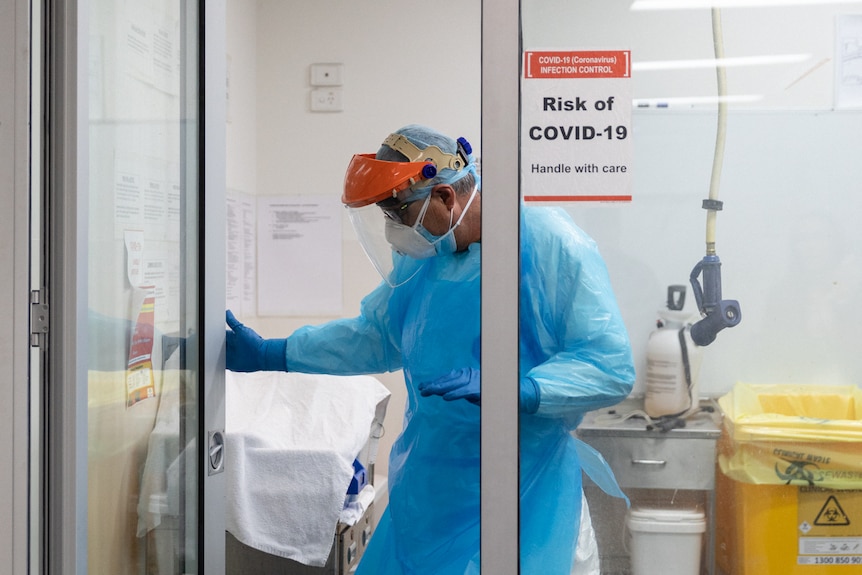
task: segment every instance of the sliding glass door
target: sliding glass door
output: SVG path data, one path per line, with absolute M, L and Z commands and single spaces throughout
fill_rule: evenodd
M 50 313 L 50 327 L 42 342 L 45 363 L 42 398 L 44 547 L 43 561 L 49 572 L 106 575 L 215 573 L 224 571 L 223 488 L 223 359 L 219 360 L 223 338 L 223 231 L 203 222 L 223 217 L 223 150 L 224 100 L 223 3 L 189 3 L 171 0 L 123 1 L 95 0 L 75 3 L 45 3 L 45 83 L 44 231 L 44 263 L 39 296 Z M 207 86 L 221 75 L 220 89 L 210 96 Z

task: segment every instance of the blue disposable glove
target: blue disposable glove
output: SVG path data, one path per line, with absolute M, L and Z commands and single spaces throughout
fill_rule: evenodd
M 270 371 L 287 371 L 286 356 L 286 339 L 264 339 L 252 329 L 244 325 L 228 310 L 226 314 L 226 321 L 230 329 L 226 331 L 226 366 L 228 370 L 239 372 Z
M 459 399 L 465 399 L 476 405 L 480 405 L 480 369 L 464 368 L 455 370 L 444 376 L 429 382 L 422 382 L 418 386 L 421 395 L 426 397 L 433 395 L 442 396 L 443 400 L 451 401 Z
M 418 388 L 422 396 L 437 395 L 448 401 L 464 399 L 476 405 L 480 405 L 481 401 L 480 376 L 481 370 L 472 368 L 464 368 L 455 370 L 444 376 L 433 381 L 420 383 Z M 538 408 L 539 394 L 537 384 L 530 378 L 525 378 L 520 382 L 519 393 L 519 409 L 525 413 L 535 413 Z

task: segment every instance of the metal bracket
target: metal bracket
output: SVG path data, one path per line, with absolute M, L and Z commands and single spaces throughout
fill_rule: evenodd
M 31 347 L 40 347 L 45 343 L 45 339 L 49 331 L 49 306 L 41 301 L 41 291 L 37 290 L 32 290 L 30 296 L 30 303 L 31 307 L 30 322 L 31 329 L 30 342 Z

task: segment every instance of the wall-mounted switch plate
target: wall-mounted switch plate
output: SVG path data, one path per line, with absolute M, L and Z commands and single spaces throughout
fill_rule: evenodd
M 338 63 L 320 63 L 318 64 L 312 64 L 310 68 L 310 84 L 313 86 L 338 86 L 342 85 L 342 64 Z

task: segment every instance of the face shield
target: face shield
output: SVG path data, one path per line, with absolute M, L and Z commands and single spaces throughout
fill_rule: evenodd
M 381 209 L 375 204 L 355 208 L 348 208 L 348 215 L 363 249 L 366 255 L 380 275 L 390 286 L 396 287 L 410 280 L 420 268 L 423 260 L 412 260 L 417 264 L 408 266 L 412 271 L 408 273 L 401 269 L 406 266 L 400 265 L 396 271 L 396 263 L 399 259 L 408 258 L 394 250 L 386 236 L 386 217 Z M 403 277 L 396 275 L 401 273 Z
M 425 234 L 421 224 L 434 184 L 453 182 L 467 173 L 461 173 L 469 164 L 470 146 L 463 138 L 459 139 L 457 153 L 450 154 L 433 145 L 420 149 L 401 134 L 391 134 L 383 144 L 402 154 L 409 161 L 403 162 L 378 160 L 373 154 L 354 155 L 346 171 L 342 201 L 348 209 L 348 215 L 366 254 L 382 277 L 393 287 L 409 281 L 421 267 L 421 260 L 436 255 L 440 241 Z M 402 220 L 412 203 L 425 200 L 413 227 L 404 225 Z M 403 257 L 419 263 L 395 267 L 395 263 Z M 445 238 L 447 242 L 454 242 L 452 226 Z M 441 170 L 446 170 L 445 174 L 455 174 L 459 177 L 442 177 Z M 401 254 L 393 248 L 393 244 L 401 246 Z

